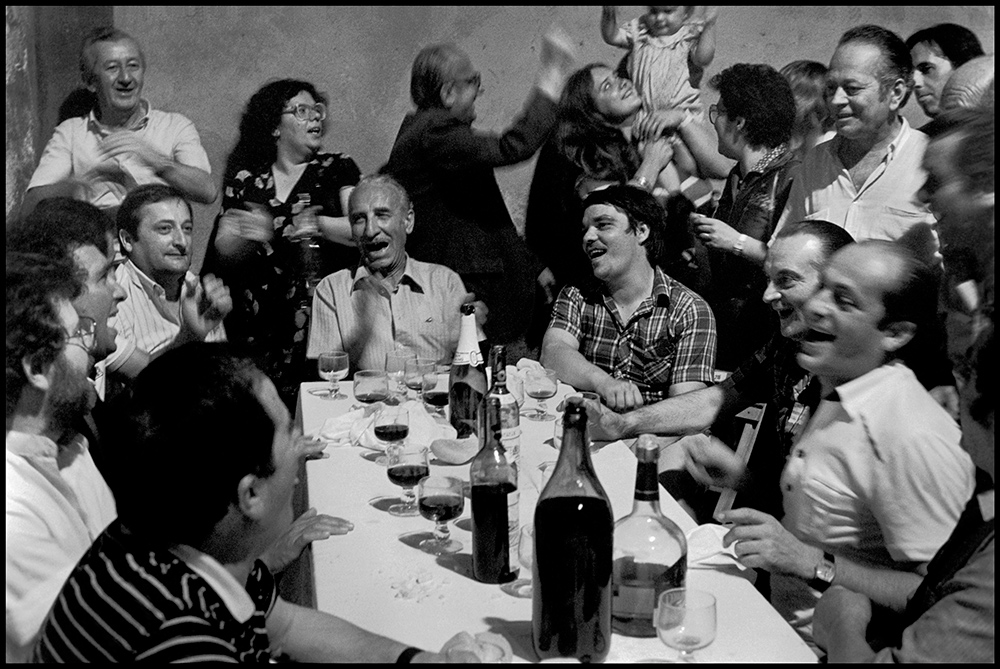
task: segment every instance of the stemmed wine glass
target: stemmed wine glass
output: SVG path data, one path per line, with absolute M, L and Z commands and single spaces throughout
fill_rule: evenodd
M 436 362 L 432 359 L 415 357 L 406 361 L 405 366 L 404 378 L 407 387 L 412 390 L 416 391 L 418 400 L 422 399 L 423 381 L 423 376 L 434 371 Z
M 386 400 L 389 395 L 388 377 L 386 372 L 381 370 L 360 370 L 354 374 L 353 386 L 355 399 L 362 403 L 369 404 Z
M 660 594 L 655 613 L 655 624 L 659 638 L 666 645 L 680 652 L 679 660 L 683 662 L 695 662 L 693 651 L 707 647 L 714 641 L 716 633 L 716 598 L 711 594 L 701 590 L 681 587 L 668 590 Z
M 415 516 L 419 514 L 414 489 L 421 479 L 429 475 L 428 447 L 419 445 L 400 443 L 388 446 L 386 450 L 387 458 L 387 473 L 390 481 L 402 488 L 401 503 L 390 506 L 388 510 L 390 514 L 397 516 Z
M 422 380 L 422 394 L 423 400 L 427 408 L 437 415 L 444 416 L 449 400 L 449 371 L 443 369 L 430 372 L 423 375 Z
M 418 488 L 419 512 L 423 517 L 436 523 L 433 538 L 425 539 L 418 545 L 421 550 L 434 555 L 441 555 L 459 552 L 464 547 L 459 541 L 451 539 L 447 523 L 461 515 L 464 508 L 463 481 L 455 477 L 435 476 L 428 476 L 420 480 Z
M 525 414 L 528 419 L 539 421 L 555 420 L 555 415 L 547 413 L 545 401 L 556 394 L 558 387 L 558 380 L 555 371 L 542 368 L 526 370 L 524 385 L 525 394 L 539 401 L 535 413 Z
M 518 543 L 518 558 L 521 568 L 519 577 L 501 587 L 507 593 L 520 598 L 531 598 L 533 593 L 533 555 L 534 549 L 533 524 L 521 525 Z
M 406 360 L 416 358 L 416 353 L 410 349 L 397 349 L 386 354 L 386 370 L 390 383 L 390 396 L 406 400 L 406 388 L 404 384 L 405 365 Z
M 341 351 L 320 353 L 317 363 L 319 376 L 330 383 L 330 389 L 313 391 L 313 394 L 321 395 L 327 399 L 346 399 L 347 396 L 339 392 L 339 381 L 347 377 L 349 366 L 348 353 Z

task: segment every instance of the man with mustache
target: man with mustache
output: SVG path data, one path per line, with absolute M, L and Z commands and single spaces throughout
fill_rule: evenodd
M 85 37 L 80 54 L 80 68 L 83 82 L 94 97 L 94 106 L 87 114 L 68 119 L 57 126 L 32 177 L 24 200 L 23 211 L 28 213 L 43 199 L 55 196 L 71 196 L 94 204 L 112 216 L 129 191 L 141 184 L 168 184 L 180 190 L 187 199 L 206 204 L 214 202 L 218 191 L 210 173 L 210 165 L 194 125 L 183 115 L 155 110 L 142 96 L 146 66 L 145 56 L 136 40 L 123 31 L 112 27 L 99 27 Z
M 336 272 L 326 277 L 317 287 L 313 300 L 312 324 L 306 357 L 317 358 L 323 351 L 340 350 L 348 352 L 351 369 L 383 369 L 387 353 L 394 351 L 397 345 L 414 350 L 418 356 L 435 359 L 440 363 L 450 363 L 456 349 L 460 328 L 460 307 L 464 302 L 474 300 L 457 273 L 442 265 L 420 261 L 408 256 L 406 249 L 407 237 L 418 223 L 407 191 L 389 175 L 364 177 L 350 194 L 348 214 L 353 237 L 361 252 L 362 266 Z M 476 313 L 481 323 L 486 316 L 486 306 L 478 302 Z
M 225 341 L 222 320 L 233 306 L 228 287 L 210 273 L 200 279 L 190 272 L 193 227 L 191 207 L 180 191 L 170 186 L 151 184 L 138 187 L 125 198 L 117 216 L 120 245 L 127 260 L 116 269 L 116 279 L 125 291 L 128 299 L 120 305 L 118 314 L 108 322 L 118 331 L 117 348 L 108 358 L 108 372 L 122 381 L 132 380 L 155 357 L 169 348 L 191 341 Z

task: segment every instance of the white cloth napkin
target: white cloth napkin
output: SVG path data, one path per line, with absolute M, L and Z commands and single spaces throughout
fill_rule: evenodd
M 738 560 L 735 551 L 735 543 L 723 548 L 722 542 L 723 538 L 730 528 L 715 524 L 705 524 L 692 529 L 687 535 L 689 568 L 701 567 L 722 566 L 735 564 L 741 571 L 747 569 Z
M 384 444 L 374 436 L 374 424 L 376 415 L 385 405 L 380 402 L 326 420 L 317 436 L 333 446 L 348 446 L 353 445 L 380 451 L 384 451 Z M 437 439 L 455 439 L 456 431 L 450 424 L 439 422 L 427 412 L 422 403 L 414 400 L 410 400 L 401 405 L 409 412 L 409 433 L 405 442 L 430 446 Z

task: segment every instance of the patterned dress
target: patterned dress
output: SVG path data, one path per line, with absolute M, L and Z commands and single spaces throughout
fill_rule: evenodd
M 307 207 L 321 205 L 320 215 L 334 217 L 345 215 L 340 204 L 340 189 L 355 185 L 362 174 L 351 157 L 337 153 L 319 153 L 312 159 L 284 202 L 277 199 L 274 178 L 270 165 L 259 169 L 243 169 L 225 183 L 222 212 L 254 203 L 264 205 L 273 217 L 274 235 L 270 244 L 259 244 L 253 256 L 235 268 L 216 257 L 214 242 L 218 229 L 218 219 L 210 240 L 204 271 L 219 274 L 230 288 L 234 305 L 225 323 L 229 341 L 246 350 L 272 380 L 288 406 L 294 406 L 299 384 L 315 377 L 315 370 L 309 368 L 305 356 L 311 312 L 312 294 L 306 280 L 310 274 L 317 281 L 332 272 L 358 264 L 357 249 L 319 239 L 318 248 L 307 250 L 308 243 L 292 241 L 287 237 L 294 216 Z
M 700 37 L 703 27 L 695 24 L 686 24 L 673 35 L 655 36 L 649 34 L 639 19 L 635 19 L 624 26 L 630 49 L 628 71 L 642 99 L 641 118 L 655 110 L 682 109 L 697 115 L 704 113 L 699 88 L 703 70 L 691 62 L 690 53 Z

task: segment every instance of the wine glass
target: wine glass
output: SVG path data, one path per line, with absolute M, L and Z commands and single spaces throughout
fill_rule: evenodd
M 533 593 L 532 586 L 534 541 L 532 524 L 521 525 L 518 542 L 518 558 L 521 568 L 520 577 L 502 587 L 505 592 L 519 598 L 531 598 Z
M 355 373 L 353 383 L 355 399 L 362 403 L 369 404 L 386 400 L 389 395 L 388 377 L 386 372 L 381 370 L 361 370 Z
M 429 475 L 428 447 L 404 443 L 391 444 L 386 450 L 387 458 L 387 472 L 390 482 L 402 487 L 401 503 L 390 506 L 388 510 L 390 514 L 397 516 L 415 516 L 419 514 L 414 489 L 421 479 Z
M 537 407 L 535 413 L 527 413 L 527 418 L 537 421 L 544 421 L 555 420 L 555 415 L 547 413 L 545 401 L 556 394 L 558 387 L 558 380 L 555 371 L 542 368 L 526 370 L 524 386 L 525 392 L 528 396 L 538 400 Z
M 416 357 L 416 353 L 410 349 L 400 348 L 386 353 L 386 370 L 390 383 L 390 396 L 406 399 L 406 388 L 404 384 L 405 363 L 407 359 L 411 359 Z
M 445 370 L 436 370 L 423 375 L 421 388 L 423 400 L 427 408 L 436 415 L 443 416 L 449 401 L 449 380 L 450 372 Z
M 436 363 L 434 359 L 415 357 L 406 361 L 405 365 L 404 378 L 407 387 L 417 393 L 417 400 L 422 399 L 422 394 L 423 376 L 434 371 Z
M 316 391 L 312 394 L 321 395 L 327 399 L 346 399 L 347 396 L 339 392 L 339 381 L 347 376 L 349 368 L 348 353 L 341 351 L 333 351 L 320 354 L 317 361 L 319 376 L 330 383 L 330 389 Z
M 464 547 L 459 541 L 451 539 L 447 523 L 461 515 L 464 508 L 463 481 L 455 477 L 435 476 L 427 476 L 420 480 L 418 487 L 419 511 L 423 517 L 436 523 L 433 537 L 420 542 L 419 548 L 430 554 L 441 555 L 459 552 Z
M 661 593 L 658 599 L 655 614 L 655 624 L 659 638 L 666 645 L 680 652 L 679 660 L 683 662 L 695 662 L 693 651 L 707 647 L 714 640 L 716 633 L 716 598 L 711 594 L 701 590 L 683 587 L 668 590 Z
M 408 411 L 404 408 L 396 406 L 386 406 L 377 414 L 374 425 L 374 434 L 378 440 L 386 444 L 386 448 L 393 444 L 401 444 L 409 434 L 409 420 Z

